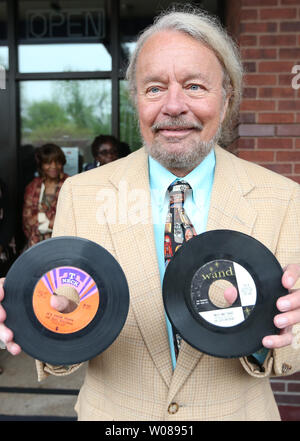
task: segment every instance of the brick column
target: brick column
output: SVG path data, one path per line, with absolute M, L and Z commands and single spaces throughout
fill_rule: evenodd
M 235 2 L 228 0 L 227 23 L 238 39 L 246 71 L 244 93 L 241 109 L 238 131 L 239 138 L 235 142 L 233 148 L 238 156 L 259 164 L 291 178 L 300 183 L 300 81 L 292 71 L 298 65 L 300 74 L 300 0 L 239 0 Z M 231 16 L 235 17 L 239 6 L 240 26 L 237 33 Z M 299 89 L 294 88 L 299 84 Z

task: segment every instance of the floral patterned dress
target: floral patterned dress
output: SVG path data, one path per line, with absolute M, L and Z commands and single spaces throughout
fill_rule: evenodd
M 68 175 L 64 174 L 62 178 L 58 182 L 54 196 L 49 198 L 45 194 L 40 202 L 40 198 L 42 185 L 45 179 L 40 177 L 34 178 L 32 182 L 28 184 L 25 190 L 24 198 L 23 213 L 22 217 L 23 221 L 23 230 L 28 240 L 28 248 L 41 241 L 51 237 L 51 231 L 43 234 L 39 231 L 38 213 L 44 213 L 49 221 L 54 221 L 59 192 Z

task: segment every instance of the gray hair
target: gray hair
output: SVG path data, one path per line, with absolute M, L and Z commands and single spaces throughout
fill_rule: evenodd
M 208 15 L 205 11 L 195 8 L 190 7 L 189 10 L 165 12 L 161 13 L 154 21 L 154 23 L 143 31 L 138 38 L 135 49 L 131 56 L 126 75 L 129 85 L 129 89 L 131 97 L 136 106 L 136 96 L 137 92 L 136 79 L 136 67 L 139 54 L 145 42 L 149 38 L 155 33 L 165 30 L 176 30 L 192 37 L 199 41 L 215 53 L 224 71 L 223 86 L 224 98 L 229 97 L 229 103 L 226 115 L 222 125 L 220 140 L 223 145 L 229 144 L 232 140 L 232 128 L 237 121 L 242 94 L 242 89 L 243 69 L 239 51 L 235 43 L 221 25 L 216 17 Z

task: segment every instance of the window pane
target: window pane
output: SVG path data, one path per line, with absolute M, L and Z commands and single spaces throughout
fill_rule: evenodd
M 21 146 L 30 144 L 36 147 L 51 142 L 57 144 L 61 147 L 77 147 L 80 157 L 80 166 L 78 171 L 81 171 L 81 166 L 93 159 L 90 150 L 91 143 L 95 136 L 102 134 L 111 134 L 111 80 L 62 80 L 60 81 L 24 81 L 20 83 L 21 117 Z
M 20 45 L 18 49 L 19 51 L 19 72 L 26 73 L 32 72 L 37 73 L 42 72 L 79 71 L 111 71 L 111 56 L 103 45 L 85 44 L 60 44 L 56 45 L 52 44 L 42 45 Z
M 7 46 L 0 46 L 0 64 L 1 68 L 2 66 L 7 70 L 8 70 L 9 64 L 9 50 Z
M 4 0 L 0 0 L 0 81 L 1 83 L 2 79 L 1 73 L 3 68 L 7 70 L 8 70 L 9 64 L 9 53 L 7 43 L 7 12 L 6 3 Z M 1 90 L 2 88 L 2 83 L 0 86 Z
M 132 103 L 129 97 L 129 93 L 127 83 L 126 81 L 120 81 L 120 137 L 121 141 L 126 142 L 129 146 L 131 151 L 134 151 L 140 148 L 142 145 L 135 108 Z
M 76 71 L 104 71 L 111 70 L 112 63 L 111 58 L 109 27 L 109 18 L 105 0 L 91 0 L 83 2 L 68 0 L 58 2 L 40 1 L 31 1 L 21 0 L 19 4 L 18 40 L 19 44 L 18 50 L 19 54 L 19 72 L 26 73 Z
M 128 58 L 131 52 L 134 50 L 136 37 L 146 27 L 153 23 L 153 18 L 162 11 L 165 10 L 175 3 L 173 0 L 157 0 L 149 2 L 146 2 L 138 0 L 131 0 L 129 3 L 128 0 L 120 0 L 120 38 L 121 42 L 120 59 L 120 67 L 123 74 L 128 63 Z M 208 11 L 216 15 L 218 14 L 218 0 L 210 0 L 194 1 L 182 0 L 180 3 L 181 6 L 185 4 L 192 4 Z

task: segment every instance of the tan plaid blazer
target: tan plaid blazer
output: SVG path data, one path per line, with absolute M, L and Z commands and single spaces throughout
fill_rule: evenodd
M 54 230 L 55 235 L 73 235 L 89 239 L 102 245 L 118 260 L 126 275 L 130 290 L 130 309 L 126 323 L 118 338 L 106 351 L 88 362 L 87 373 L 76 404 L 79 420 L 275 420 L 280 418 L 269 382 L 270 375 L 288 375 L 298 370 L 300 365 L 299 351 L 296 345 L 270 352 L 264 364 L 265 372 L 261 372 L 245 358 L 237 359 L 222 359 L 205 355 L 183 342 L 175 371 L 172 371 L 152 222 L 148 173 L 148 157 L 143 148 L 128 157 L 68 179 L 61 190 Z M 283 177 L 256 165 L 242 160 L 216 146 L 216 168 L 207 229 L 233 229 L 253 236 L 267 246 L 277 257 L 282 265 L 300 262 L 300 200 L 299 185 Z M 105 194 L 111 195 L 118 208 L 124 203 L 124 187 L 129 193 L 128 207 L 133 219 L 112 219 L 104 223 L 99 209 Z M 74 371 L 78 367 L 48 366 L 37 361 L 39 379 L 49 374 L 64 375 Z M 140 194 L 146 200 L 142 218 L 135 212 L 134 205 Z M 108 208 L 107 218 L 112 215 Z

